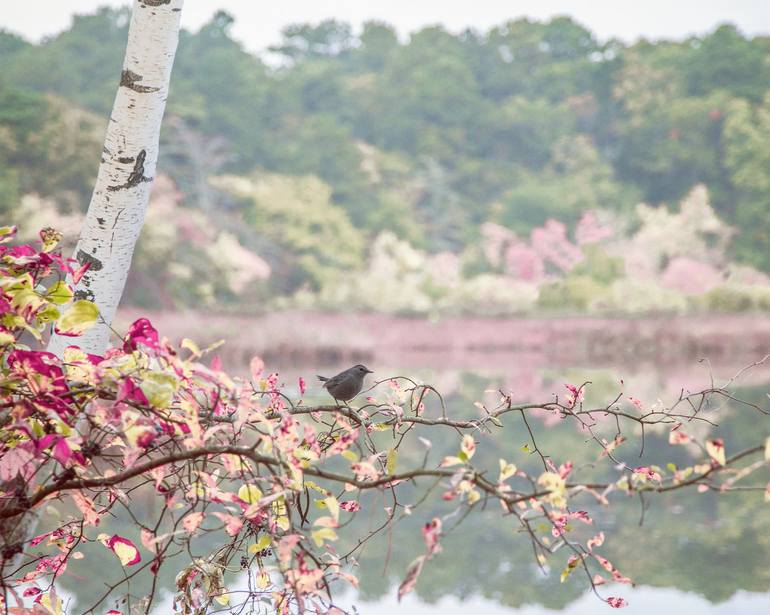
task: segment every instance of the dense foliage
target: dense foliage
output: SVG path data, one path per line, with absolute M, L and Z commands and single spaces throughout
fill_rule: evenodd
M 64 274 L 79 276 L 57 250 L 58 234 L 47 229 L 38 245 L 1 246 L 0 259 L 2 326 L 0 341 L 0 567 L 3 611 L 15 615 L 61 615 L 66 609 L 60 590 L 64 573 L 90 557 L 102 562 L 106 553 L 124 573 L 113 577 L 102 571 L 103 593 L 89 593 L 86 613 L 115 604 L 109 615 L 149 612 L 169 569 L 175 577 L 174 611 L 197 615 L 239 604 L 259 612 L 344 614 L 335 599 L 340 581 L 356 585 L 355 558 L 362 546 L 379 533 L 401 532 L 401 520 L 423 514 L 427 502 L 435 512 L 422 519 L 422 551 L 407 567 L 398 590 L 399 598 L 414 589 L 423 571 L 442 549 L 442 542 L 469 515 L 492 509 L 531 546 L 537 566 L 559 565 L 562 583 L 577 573 L 598 596 L 600 585 L 632 582 L 603 554 L 606 536 L 586 507 L 689 488 L 702 492 L 766 491 L 770 444 L 756 426 L 744 437 L 727 442 L 711 429 L 720 401 L 729 400 L 761 420 L 769 414 L 760 404 L 737 398 L 725 384 L 649 406 L 622 390 L 606 404 L 590 405 L 585 398 L 588 383 L 572 386 L 546 403 L 515 403 L 511 393 L 500 390 L 493 405 L 479 403 L 463 417 L 451 416 L 435 388 L 404 377 L 389 377 L 377 383 L 351 406 L 306 405 L 304 380 L 289 388 L 257 358 L 251 359 L 251 379 L 231 378 L 190 339 L 174 349 L 143 317 L 134 322 L 119 344 L 97 357 L 77 349 L 77 336 L 97 320 L 93 304 L 75 300 Z M 531 428 L 534 422 L 573 425 L 584 445 L 553 457 Z M 483 447 L 493 445 L 492 434 L 516 418 L 529 435 L 520 451 L 508 450 L 490 460 Z M 662 436 L 681 463 L 637 465 L 652 431 Z M 41 334 L 50 322 L 74 341 L 61 358 L 39 348 Z M 614 609 L 627 605 L 622 597 L 601 597 Z M 14 239 L 14 228 L 1 231 L 5 242 Z M 628 445 L 638 441 L 641 453 Z
M 500 271 L 476 254 L 485 226 L 493 223 L 525 238 L 552 219 L 572 230 L 586 211 L 600 210 L 617 221 L 616 233 L 631 236 L 640 222 L 633 209 L 639 202 L 666 203 L 672 212 L 696 185 L 705 184 L 716 219 L 736 230 L 720 263 L 704 262 L 719 269 L 729 260 L 770 270 L 770 38 L 748 38 L 728 24 L 707 35 L 676 42 L 602 43 L 588 30 L 566 17 L 541 23 L 519 19 L 481 32 L 450 33 L 439 27 L 424 28 L 402 43 L 388 24 L 369 22 L 357 33 L 347 24 L 332 21 L 286 28 L 282 42 L 262 57 L 250 54 L 228 33 L 233 19 L 221 12 L 197 32 L 182 32 L 173 78 L 160 167 L 181 190 L 176 204 L 202 223 L 171 229 L 140 246 L 147 256 L 130 281 L 130 299 L 144 305 L 173 305 L 193 300 L 252 305 L 269 297 L 299 295 L 300 303 L 336 308 L 346 306 L 348 272 L 376 267 L 380 248 L 397 240 L 426 255 L 457 255 L 466 285 L 447 298 L 428 283 L 419 287 L 431 302 L 399 307 L 399 311 L 476 311 L 485 301 L 467 301 L 479 292 L 504 304 L 503 313 L 520 311 L 541 296 L 547 306 L 554 293 L 488 279 Z M 0 35 L 0 202 L 5 211 L 18 211 L 29 192 L 51 199 L 62 216 L 85 209 L 101 143 L 100 129 L 108 118 L 127 28 L 127 9 L 106 9 L 75 18 L 70 29 L 35 46 L 6 31 Z M 248 258 L 255 275 L 242 274 L 233 285 L 219 275 L 237 255 Z M 202 236 L 223 248 L 201 255 L 170 239 Z M 684 299 L 653 293 L 661 305 L 683 304 Z M 158 271 L 149 266 L 161 252 L 168 267 Z M 752 298 L 729 309 L 760 305 Z M 524 295 L 524 307 L 510 297 Z

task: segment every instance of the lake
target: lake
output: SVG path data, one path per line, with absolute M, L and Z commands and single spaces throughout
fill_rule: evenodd
M 460 352 L 438 334 L 426 342 L 424 331 L 404 340 L 401 351 L 392 331 L 384 333 L 389 345 L 346 347 L 324 330 L 322 343 L 308 334 L 305 345 L 257 349 L 269 357 L 267 370 L 276 371 L 291 391 L 301 375 L 312 384 L 316 373 L 330 375 L 349 365 L 352 359 L 366 361 L 377 379 L 405 375 L 432 384 L 443 393 L 450 417 L 478 417 L 475 401 L 492 399 L 491 390 L 503 390 L 517 401 L 547 401 L 565 392 L 564 383 L 592 382 L 585 402 L 609 402 L 620 391 L 647 406 L 676 399 L 682 389 L 693 391 L 732 379 L 745 366 L 761 358 L 767 319 L 751 332 L 732 322 L 740 339 L 754 339 L 740 351 L 741 340 L 716 338 L 712 330 L 699 339 L 697 329 L 688 330 L 689 342 L 673 337 L 667 342 L 659 324 L 635 323 L 640 337 L 627 336 L 614 355 L 609 341 L 593 354 L 580 351 L 580 344 L 566 334 L 561 349 L 557 339 L 542 337 L 554 348 L 509 348 L 515 334 L 499 323 L 501 343 L 495 349 L 478 345 L 474 351 Z M 615 500 L 609 510 L 582 499 L 581 503 L 595 519 L 595 526 L 608 534 L 602 553 L 637 585 L 601 589 L 603 595 L 621 595 L 631 603 L 624 613 L 666 613 L 712 615 L 770 612 L 770 504 L 764 504 L 761 492 L 699 493 L 693 490 L 648 498 L 643 517 L 639 499 Z M 573 574 L 564 584 L 558 581 L 566 556 L 557 553 L 545 574 L 535 565 L 529 540 L 517 533 L 515 523 L 490 510 L 471 515 L 442 540 L 443 551 L 427 564 L 414 592 L 398 605 L 395 591 L 409 563 L 424 550 L 419 528 L 428 518 L 451 514 L 452 507 L 436 495 L 399 524 L 394 536 L 378 535 L 357 553 L 359 591 L 343 593 L 338 602 L 365 615 L 390 613 L 455 615 L 475 610 L 495 615 L 593 614 L 609 608 L 588 592 L 585 578 Z M 543 416 L 532 420 L 535 437 L 557 463 L 570 459 L 580 466 L 597 462 L 598 452 L 572 424 Z M 770 437 L 770 419 L 743 406 L 732 404 L 708 410 L 719 419 L 718 436 L 724 438 L 728 452 Z M 492 435 L 479 434 L 478 460 L 493 468 L 501 456 L 524 467 L 534 461 L 521 447 L 530 441 L 522 423 L 512 417 Z M 653 459 L 683 466 L 689 459 L 688 451 L 668 447 L 666 429 L 647 433 L 644 455 L 640 458 L 632 440 L 620 454 L 631 466 L 643 465 Z M 87 559 L 75 564 L 63 581 L 81 608 L 104 581 L 93 567 L 105 558 Z M 738 397 L 769 407 L 770 365 L 764 364 L 743 373 L 732 387 Z M 221 351 L 230 369 L 246 374 L 248 350 L 229 351 Z M 432 441 L 438 459 L 457 450 L 457 436 L 445 433 Z M 358 514 L 352 528 L 364 533 L 378 517 L 381 504 L 372 503 L 370 516 Z M 307 392 L 306 403 L 325 400 L 325 392 L 315 385 Z M 152 611 L 159 614 L 171 612 L 169 595 Z M 202 341 L 199 328 L 192 327 L 185 335 Z M 404 465 L 421 450 L 401 452 Z M 769 480 L 766 467 L 751 483 Z M 650 330 L 656 329 L 656 347 L 649 349 Z M 170 565 L 163 582 L 169 587 L 174 577 Z M 417 338 L 422 347 L 407 351 Z M 629 348 L 640 348 L 637 361 Z M 699 357 L 698 348 L 714 352 Z M 244 581 L 233 578 L 231 589 Z M 113 529 L 128 521 L 115 520 Z M 301 337 L 299 324 L 292 333 Z

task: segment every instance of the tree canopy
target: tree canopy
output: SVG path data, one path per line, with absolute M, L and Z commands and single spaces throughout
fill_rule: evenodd
M 183 207 L 230 213 L 212 222 L 267 259 L 277 272 L 287 265 L 279 250 L 263 250 L 272 240 L 248 201 L 223 191 L 211 194 L 208 179 L 219 174 L 285 176 L 284 185 L 316 176 L 336 220 L 345 217 L 355 228 L 346 235 L 354 246 L 369 245 L 386 230 L 430 253 L 447 250 L 459 255 L 478 243 L 484 223 L 498 223 L 525 235 L 551 218 L 571 226 L 589 209 L 628 214 L 641 201 L 674 209 L 696 184 L 706 185 L 716 216 L 736 230 L 728 256 L 765 271 L 770 270 L 770 122 L 770 38 L 746 36 L 729 24 L 682 41 L 601 42 L 591 31 L 566 16 L 543 22 L 519 19 L 484 30 L 452 33 L 439 26 L 423 28 L 402 42 L 388 23 L 368 22 L 359 30 L 336 20 L 286 27 L 281 41 L 262 55 L 251 54 L 230 34 L 233 18 L 221 11 L 196 32 L 182 32 L 172 83 L 160 166 L 181 189 Z M 81 135 L 82 146 L 62 160 L 51 122 L 65 126 L 72 113 L 104 125 L 117 79 L 127 20 L 126 10 L 105 8 L 75 18 L 69 30 L 34 45 L 9 32 L 0 32 L 0 60 L 4 67 L 0 90 L 0 192 L 5 210 L 12 210 L 27 191 L 53 197 L 66 190 L 82 209 L 92 182 L 93 155 L 99 139 Z M 294 283 L 276 280 L 275 292 L 323 286 L 298 257 L 287 272 Z M 335 221 L 318 236 L 334 232 Z

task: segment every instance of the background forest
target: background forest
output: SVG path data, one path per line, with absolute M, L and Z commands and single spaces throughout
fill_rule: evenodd
M 536 311 L 614 313 L 770 310 L 770 37 L 747 38 L 728 24 L 705 36 L 674 42 L 603 43 L 574 20 L 513 21 L 484 32 L 451 33 L 439 27 L 425 28 L 403 42 L 388 24 L 368 22 L 360 32 L 339 21 L 287 27 L 282 42 L 262 57 L 251 54 L 228 34 L 233 19 L 222 11 L 197 32 L 182 32 L 162 136 L 160 172 L 127 290 L 126 302 L 151 309 L 193 305 L 246 312 L 281 307 L 419 314 L 515 314 Z M 35 45 L 8 31 L 0 31 L 0 204 L 4 217 L 24 220 L 27 237 L 52 222 L 74 241 L 88 201 L 123 56 L 129 10 L 106 9 L 75 18 L 69 30 Z

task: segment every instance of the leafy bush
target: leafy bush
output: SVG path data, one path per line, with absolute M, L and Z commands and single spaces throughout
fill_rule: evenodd
M 561 311 L 578 310 L 585 311 L 599 297 L 606 292 L 605 288 L 593 278 L 586 275 L 574 275 L 561 280 L 549 283 L 541 287 L 537 304 L 543 308 Z
M 770 289 L 765 287 L 759 287 L 729 283 L 722 286 L 717 287 L 693 299 L 693 304 L 699 309 L 712 312 L 726 312 L 730 313 L 752 311 L 770 311 Z
M 747 457 L 761 455 L 768 443 L 754 441 L 728 458 L 722 438 L 692 435 L 690 424 L 715 425 L 698 413 L 711 396 L 736 398 L 723 387 L 680 397 L 671 407 L 646 410 L 639 399 L 628 397 L 636 409 L 632 414 L 618 404 L 623 392 L 608 404 L 587 405 L 584 386 L 566 385 L 566 392 L 543 403 L 515 403 L 503 391 L 494 407 L 478 403 L 474 417 L 451 418 L 435 389 L 405 377 L 390 377 L 376 384 L 356 406 L 305 405 L 306 382 L 300 377 L 293 393 L 255 357 L 250 361 L 250 380 L 230 377 L 190 339 L 173 348 L 145 318 L 136 319 L 118 345 L 97 356 L 77 348 L 77 337 L 96 322 L 96 305 L 73 299 L 71 282 L 85 271 L 54 251 L 60 235 L 50 230 L 41 232 L 42 247 L 0 245 L 0 555 L 3 606 L 20 615 L 63 614 L 65 606 L 57 591 L 62 574 L 77 568 L 79 559 L 110 557 L 119 574 L 100 567 L 100 582 L 115 578 L 113 589 L 130 594 L 143 578 L 146 587 L 140 607 L 148 611 L 165 570 L 175 574 L 174 611 L 187 615 L 257 604 L 284 614 L 303 610 L 342 615 L 332 596 L 339 582 L 357 584 L 348 560 L 373 534 L 390 530 L 439 486 L 444 514 L 425 519 L 419 555 L 408 566 L 398 590 L 399 599 L 414 589 L 423 569 L 441 549 L 445 519 L 496 508 L 530 544 L 540 566 L 558 557 L 562 580 L 581 570 L 591 588 L 609 582 L 632 583 L 600 553 L 605 538 L 581 502 L 663 492 L 695 486 L 720 492 L 744 487 L 733 484 L 766 466 Z M 521 468 L 511 461 L 477 453 L 478 445 L 511 414 L 524 418 L 531 412 L 557 422 L 573 420 L 590 457 L 599 456 L 592 464 L 554 463 L 530 429 Z M 692 443 L 697 459 L 690 467 L 629 466 L 616 461 L 622 426 L 672 426 L 668 442 L 673 446 Z M 532 298 L 534 288 L 506 287 L 506 278 L 477 276 L 473 295 L 494 300 L 500 288 Z M 421 257 L 384 238 L 382 247 L 396 250 L 384 261 L 414 274 Z M 60 357 L 39 348 L 48 325 L 75 341 Z M 577 276 L 564 281 L 581 303 L 593 279 Z M 230 572 L 238 570 L 249 577 L 245 589 L 229 592 Z M 625 599 L 610 596 L 603 599 L 614 608 L 625 606 Z M 15 228 L 0 229 L 3 242 L 13 239 Z M 46 519 L 42 534 L 34 535 L 38 516 Z M 597 474 L 591 470 L 603 458 L 610 463 Z M 542 468 L 532 464 L 532 449 L 540 455 Z M 99 592 L 91 611 L 109 598 Z M 431 453 L 433 433 L 440 451 Z M 609 415 L 609 431 L 599 431 Z M 447 428 L 460 437 L 447 440 Z M 139 496 L 152 504 L 137 506 Z

